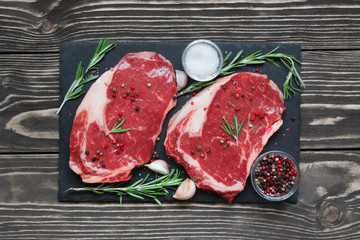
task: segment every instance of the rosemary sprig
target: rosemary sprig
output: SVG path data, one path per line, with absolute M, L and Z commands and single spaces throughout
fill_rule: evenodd
M 185 89 L 176 95 L 176 97 L 178 97 L 190 92 L 193 91 L 200 89 L 201 89 L 212 84 L 216 82 L 216 80 L 212 80 L 214 81 L 200 82 L 196 81 L 191 84 Z
M 244 117 L 242 121 L 239 126 L 239 124 L 237 118 L 234 113 L 233 117 L 234 119 L 234 127 L 232 128 L 229 124 L 224 115 L 222 118 L 224 119 L 225 123 L 221 126 L 222 128 L 225 132 L 236 140 L 236 144 L 238 147 L 238 143 L 239 139 L 238 140 L 239 133 L 244 123 L 245 119 Z M 234 133 L 233 131 L 232 129 L 234 129 Z
M 118 133 L 125 132 L 131 130 L 131 128 L 122 129 L 121 126 L 125 121 L 125 118 L 122 119 L 122 120 L 119 118 L 118 117 L 113 127 L 110 131 L 106 133 L 106 136 L 111 133 Z
M 291 97 L 290 92 L 294 94 L 294 96 L 296 92 L 301 92 L 302 90 L 298 88 L 293 87 L 292 83 L 294 78 L 296 85 L 300 87 L 306 87 L 301 77 L 297 71 L 295 66 L 295 62 L 301 64 L 301 62 L 291 55 L 280 53 L 275 53 L 279 48 L 278 46 L 271 51 L 265 54 L 262 54 L 262 51 L 258 51 L 242 59 L 238 60 L 242 54 L 243 50 L 239 51 L 231 62 L 227 64 L 227 61 L 232 53 L 233 52 L 229 52 L 228 54 L 224 59 L 223 67 L 219 75 L 220 76 L 225 76 L 234 73 L 231 69 L 237 68 L 248 65 L 258 64 L 262 64 L 266 62 L 266 61 L 271 63 L 278 67 L 280 66 L 274 60 L 278 59 L 290 70 L 287 76 L 283 85 L 284 99 Z
M 172 169 L 169 174 L 161 177 L 158 177 L 151 181 L 146 183 L 146 181 L 149 177 L 149 173 L 146 177 L 139 180 L 127 187 L 121 187 L 122 182 L 118 183 L 113 183 L 105 186 L 104 183 L 96 187 L 70 188 L 64 192 L 71 191 L 89 191 L 93 192 L 97 194 L 110 193 L 116 193 L 120 198 L 120 204 L 122 204 L 122 197 L 125 195 L 129 195 L 136 198 L 140 199 L 144 199 L 144 196 L 151 198 L 157 203 L 161 206 L 161 203 L 157 196 L 164 196 L 169 194 L 168 189 L 177 190 L 173 187 L 179 186 L 183 179 L 179 177 L 181 173 L 177 170 Z
M 77 68 L 75 79 L 68 90 L 56 114 L 60 114 L 59 113 L 64 105 L 68 100 L 72 100 L 77 98 L 81 96 L 84 92 L 82 91 L 84 84 L 85 84 L 98 78 L 98 75 L 89 76 L 85 78 L 86 75 L 89 71 L 98 69 L 98 63 L 102 60 L 106 53 L 113 49 L 116 45 L 113 43 L 109 43 L 109 39 L 100 39 L 99 43 L 95 52 L 86 69 L 82 66 L 81 60 Z
M 222 68 L 218 76 L 219 77 L 229 75 L 235 72 L 233 69 L 241 67 L 248 65 L 261 64 L 265 63 L 266 61 L 271 63 L 278 67 L 281 67 L 274 61 L 278 59 L 290 70 L 288 74 L 283 85 L 284 98 L 286 99 L 292 96 L 289 94 L 293 92 L 294 96 L 296 92 L 301 92 L 301 87 L 306 87 L 301 77 L 297 71 L 295 66 L 295 62 L 301 64 L 301 62 L 291 55 L 280 53 L 275 53 L 279 48 L 278 46 L 271 51 L 263 55 L 261 50 L 254 53 L 244 58 L 239 60 L 240 57 L 244 50 L 240 50 L 228 64 L 228 61 L 232 53 L 233 52 L 229 52 L 224 59 Z M 205 82 L 199 82 L 195 81 L 188 86 L 188 87 L 175 96 L 178 97 L 187 93 L 203 88 L 216 82 L 216 80 Z M 293 87 L 293 79 L 295 82 L 300 88 Z

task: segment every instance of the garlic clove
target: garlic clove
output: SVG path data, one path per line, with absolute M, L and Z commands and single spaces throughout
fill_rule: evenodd
M 174 196 L 173 197 L 178 200 L 187 200 L 191 198 L 195 195 L 196 191 L 196 186 L 194 181 L 188 178 L 187 178 L 180 184 L 176 191 Z
M 157 173 L 164 175 L 170 174 L 169 167 L 166 161 L 162 160 L 158 159 L 160 160 L 156 160 L 149 164 L 147 164 L 143 165 L 147 167 L 151 170 Z
M 180 70 L 175 70 L 176 79 L 177 85 L 177 91 L 181 90 L 182 89 L 186 86 L 188 82 L 188 78 L 185 72 Z

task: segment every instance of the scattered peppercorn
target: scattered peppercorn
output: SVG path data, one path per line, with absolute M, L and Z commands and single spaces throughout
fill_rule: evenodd
M 115 92 L 116 94 L 117 90 L 116 88 L 115 88 L 113 88 L 113 92 Z
M 88 149 L 87 151 L 86 149 L 85 154 L 88 155 L 89 153 Z
M 251 101 L 254 99 L 251 97 L 248 99 Z
M 243 99 L 244 95 L 244 94 L 242 94 L 241 96 Z
M 210 149 L 207 149 L 206 152 L 209 153 L 210 153 Z
M 203 158 L 206 156 L 203 154 L 200 155 L 202 159 Z
M 147 83 L 147 87 L 151 87 L 151 83 Z
M 92 161 L 96 161 L 96 157 L 94 157 L 93 156 Z
M 256 88 L 253 86 L 250 88 L 253 90 Z
M 293 121 L 297 120 L 296 119 L 294 116 L 290 119 Z
M 99 164 L 97 164 L 97 168 L 100 168 L 102 166 Z
M 135 110 L 138 111 L 141 109 L 138 107 L 136 107 Z
M 104 164 L 102 164 L 102 167 L 105 168 L 107 166 Z
M 191 154 L 194 155 L 195 154 L 194 151 L 191 151 Z
M 197 150 L 201 150 L 201 146 L 197 146 Z
M 124 88 L 125 86 L 125 84 L 121 84 L 121 87 Z
M 128 91 L 126 91 L 126 95 L 129 96 L 130 94 L 130 92 Z

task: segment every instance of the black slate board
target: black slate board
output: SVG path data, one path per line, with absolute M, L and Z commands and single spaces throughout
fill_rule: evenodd
M 69 139 L 75 112 L 83 97 L 72 101 L 68 101 L 60 114 L 59 123 L 60 141 L 59 166 L 59 184 L 58 197 L 59 201 L 74 201 L 79 202 L 86 201 L 103 202 L 120 201 L 117 195 L 108 194 L 98 195 L 91 192 L 75 192 L 71 191 L 65 192 L 69 188 L 89 186 L 92 185 L 82 183 L 81 178 L 70 169 L 68 165 L 69 157 Z M 285 100 L 286 110 L 283 115 L 284 122 L 282 127 L 272 136 L 262 151 L 279 150 L 287 152 L 299 162 L 300 156 L 300 94 L 297 94 L 290 99 Z M 117 64 L 120 59 L 127 53 L 131 52 L 148 51 L 154 51 L 160 53 L 169 60 L 173 65 L 174 69 L 182 69 L 181 62 L 181 53 L 189 42 L 116 42 L 116 48 L 107 54 L 99 66 L 98 73 L 101 74 Z M 78 63 L 82 61 L 86 66 L 91 57 L 97 46 L 97 43 L 91 42 L 65 42 L 60 44 L 60 101 L 62 101 L 67 90 L 73 81 Z M 265 53 L 280 45 L 278 52 L 294 55 L 297 59 L 301 60 L 301 46 L 297 44 L 269 43 L 241 42 L 217 42 L 222 51 L 224 56 L 229 52 L 233 52 L 233 57 L 239 50 L 244 49 L 242 54 L 243 58 L 261 49 Z M 160 158 L 166 160 L 169 164 L 171 168 L 176 168 L 180 170 L 183 177 L 188 177 L 183 168 L 175 163 L 172 159 L 166 156 L 163 142 L 165 138 L 168 122 L 172 115 L 180 109 L 183 104 L 191 98 L 191 95 L 186 95 L 179 98 L 176 107 L 171 110 L 166 118 L 160 138 L 161 139 L 156 145 L 155 150 L 160 154 Z M 254 72 L 258 67 L 260 74 L 267 74 L 281 89 L 288 71 L 283 67 L 278 68 L 270 63 L 266 63 L 261 65 L 245 66 L 237 71 L 243 71 Z M 252 186 L 249 177 L 244 190 L 234 199 L 233 203 L 240 202 L 267 202 L 256 194 Z M 225 202 L 221 197 L 213 193 L 200 190 L 197 190 L 196 195 L 189 201 L 194 202 Z M 150 172 L 150 180 L 156 177 L 152 172 L 143 168 L 138 168 L 133 170 L 133 178 L 123 185 L 125 186 L 143 177 Z M 135 202 L 154 201 L 151 199 L 142 200 L 125 196 L 123 202 Z M 298 198 L 298 191 L 285 202 L 297 203 Z M 173 191 L 167 196 L 160 198 L 161 201 L 178 201 L 172 198 Z M 92 83 L 85 85 L 84 90 L 87 90 Z M 300 66 L 297 66 L 298 70 L 300 74 Z M 295 121 L 290 120 L 295 116 Z

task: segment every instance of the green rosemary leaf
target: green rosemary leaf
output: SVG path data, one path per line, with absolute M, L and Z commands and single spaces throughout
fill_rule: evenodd
M 98 78 L 100 76 L 98 75 L 92 75 L 94 76 L 90 76 L 84 79 L 82 82 L 84 84 L 88 82 L 92 81 Z
M 91 191 L 97 194 L 103 194 L 103 192 L 98 191 L 94 189 Z
M 128 191 L 128 194 L 133 197 L 140 199 L 143 199 L 141 200 L 145 199 L 141 196 L 137 194 L 130 191 Z
M 161 206 L 162 204 L 160 200 L 159 200 L 155 197 L 153 198 L 155 202 Z
M 95 52 L 85 71 L 80 60 L 75 75 L 75 79 L 69 88 L 59 108 L 55 114 L 59 114 L 64 105 L 67 101 L 75 99 L 81 96 L 85 92 L 81 92 L 83 85 L 98 78 L 99 75 L 92 76 L 85 78 L 89 71 L 93 70 L 97 70 L 97 66 L 100 61 L 104 58 L 105 54 L 114 48 L 116 44 L 110 43 L 108 39 L 100 39 L 99 43 Z

